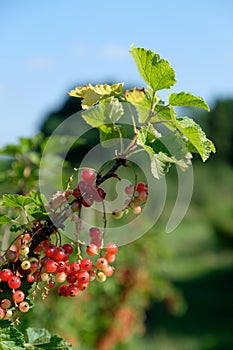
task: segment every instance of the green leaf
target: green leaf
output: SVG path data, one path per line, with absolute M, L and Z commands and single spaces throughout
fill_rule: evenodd
M 17 207 L 23 207 L 31 203 L 33 203 L 33 199 L 32 198 L 21 195 L 15 194 L 6 194 L 2 196 L 2 203 L 0 203 L 4 206 Z
M 12 221 L 12 219 L 5 215 L 0 214 L 0 224 L 6 224 Z
M 197 153 L 199 153 L 203 161 L 206 161 L 209 157 L 211 152 L 215 152 L 215 147 L 212 141 L 207 138 L 204 132 L 201 128 L 195 121 L 190 118 L 186 117 L 178 118 L 177 120 L 176 115 L 174 110 L 171 106 L 170 112 L 171 110 L 171 116 L 174 124 L 179 131 L 190 143 L 193 146 Z
M 136 89 L 128 90 L 126 91 L 125 96 L 126 100 L 130 103 L 135 106 L 138 115 L 138 119 L 139 123 L 144 123 L 148 118 L 150 114 L 150 111 L 152 107 L 152 100 L 150 95 L 145 89 L 141 89 L 135 88 Z M 158 101 L 158 97 L 157 95 L 154 102 Z
M 72 348 L 71 344 L 62 339 L 62 338 L 55 335 L 49 333 L 47 330 L 43 329 L 28 328 L 27 331 L 27 336 L 29 344 L 34 346 L 35 349 L 39 349 L 58 350 L 68 350 L 72 349 Z
M 160 56 L 153 51 L 142 48 L 137 48 L 132 45 L 130 52 L 132 55 L 137 66 L 139 72 L 142 77 L 147 84 L 152 87 L 155 92 L 162 89 L 168 89 L 176 83 L 175 72 L 168 61 L 160 58 Z
M 103 84 L 98 84 L 94 86 L 90 84 L 82 86 L 79 86 L 69 92 L 68 95 L 73 97 L 77 97 L 82 99 L 82 109 L 86 109 L 94 105 L 100 101 L 107 98 L 111 96 L 118 96 L 122 94 L 123 92 L 123 83 L 119 83 L 117 84 L 110 85 L 106 84 L 102 85 Z
M 43 209 L 45 208 L 40 208 L 36 205 L 32 205 L 32 206 L 28 208 L 27 212 L 37 220 L 44 220 L 48 219 L 48 213 Z
M 144 126 L 140 129 L 137 140 L 138 145 L 142 146 L 148 154 L 150 158 L 151 162 L 151 170 L 154 177 L 158 179 L 165 175 L 168 170 L 172 164 L 176 164 L 178 166 L 183 170 L 186 170 L 190 163 L 190 158 L 187 153 L 187 149 L 185 147 L 185 143 L 180 140 L 176 135 L 172 134 L 166 135 L 163 137 L 149 124 L 148 126 Z M 184 146 L 184 148 L 181 147 Z
M 110 102 L 104 102 L 100 103 L 92 108 L 86 110 L 82 112 L 82 117 L 86 122 L 88 124 L 94 127 L 98 128 L 104 124 L 107 124 L 114 123 L 120 119 L 120 118 L 124 113 L 123 105 L 119 101 L 115 99 L 111 99 Z
M 103 147 L 110 147 L 119 142 L 119 138 L 127 136 L 124 128 L 123 127 L 123 126 L 111 124 L 105 124 L 100 127 L 100 140 Z
M 192 94 L 184 92 L 179 92 L 181 93 L 173 93 L 169 95 L 168 100 L 170 105 L 175 106 L 191 106 L 195 107 L 202 108 L 208 111 L 210 110 L 208 105 L 204 100 L 202 97 L 192 95 Z
M 0 326 L 0 349 L 3 350 L 25 350 L 24 344 L 24 340 L 22 334 L 8 321 L 1 321 Z

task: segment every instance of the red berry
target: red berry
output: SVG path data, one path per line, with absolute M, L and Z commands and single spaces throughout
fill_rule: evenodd
M 60 286 L 59 286 L 58 290 L 58 294 L 61 296 L 67 297 L 68 295 L 68 288 L 69 286 L 64 284 Z
M 31 261 L 30 270 L 33 272 L 37 270 L 38 270 L 39 264 L 37 261 Z
M 51 279 L 48 283 L 48 286 L 50 289 L 54 287 L 55 286 L 55 282 L 52 280 Z
M 83 169 L 81 173 L 82 180 L 88 183 L 92 183 L 95 179 L 95 173 L 92 169 L 86 168 L 87 169 Z
M 29 302 L 23 302 L 25 301 L 21 302 L 19 305 L 19 308 L 21 312 L 25 312 L 25 313 L 29 311 L 30 307 L 28 303 Z
M 0 306 L 0 320 L 1 320 L 5 317 L 6 313 L 6 311 L 2 308 Z
M 144 183 L 138 183 L 136 187 L 136 190 L 139 192 L 145 191 L 146 193 L 148 190 L 148 186 Z
M 3 269 L 0 273 L 0 280 L 1 280 L 5 282 L 6 282 L 10 279 L 9 278 L 13 276 L 13 272 L 9 269 Z
M 19 303 L 23 301 L 25 297 L 25 296 L 24 292 L 20 290 L 15 291 L 12 295 L 12 298 L 15 303 Z
M 45 255 L 50 258 L 54 258 L 55 253 L 57 249 L 57 247 L 55 245 L 51 244 L 47 246 L 44 251 Z
M 86 271 L 90 270 L 92 266 L 92 262 L 91 259 L 87 258 L 84 258 L 80 263 L 80 265 L 81 269 Z
M 114 254 L 109 254 L 108 251 L 105 255 L 105 259 L 110 263 L 114 262 L 116 258 L 116 255 Z
M 109 277 L 112 276 L 114 272 L 114 268 L 112 266 L 108 265 L 106 269 L 104 271 L 105 276 Z
M 98 253 L 98 249 L 99 249 L 97 245 L 93 244 L 89 244 L 91 245 L 88 245 L 86 249 L 86 253 L 90 256 L 93 256 L 97 254 Z
M 71 255 L 73 251 L 73 246 L 71 244 L 67 243 L 62 246 L 62 247 L 65 251 L 65 253 L 68 253 L 66 254 Z
M 90 196 L 86 195 L 83 199 L 82 197 L 82 205 L 86 207 L 89 207 L 93 205 L 94 201 L 94 199 Z
M 73 284 L 72 284 L 68 286 L 67 292 L 68 296 L 74 297 L 79 293 L 79 289 L 77 285 Z
M 109 254 L 116 254 L 118 251 L 118 246 L 114 243 L 108 243 L 106 246 L 106 252 Z
M 10 308 L 11 305 L 11 301 L 8 299 L 3 299 L 1 302 L 1 308 L 6 309 Z
M 69 272 L 72 274 L 77 274 L 80 270 L 80 264 L 77 262 L 72 262 L 69 266 Z
M 96 263 L 96 267 L 100 270 L 105 270 L 108 266 L 108 261 L 104 258 L 99 258 Z
M 57 264 L 57 272 L 61 272 L 65 271 L 67 264 L 67 262 L 63 261 L 59 261 Z
M 83 283 L 79 282 L 78 285 L 78 289 L 81 291 L 83 291 L 87 289 L 89 284 L 88 282 Z
M 35 279 L 35 276 L 30 274 L 27 276 L 27 280 L 29 283 L 33 283 Z
M 86 271 L 80 271 L 77 276 L 78 282 L 81 283 L 85 283 L 89 281 L 90 277 L 88 272 Z
M 21 279 L 18 277 L 14 275 L 12 276 L 8 279 L 8 286 L 12 289 L 18 289 L 21 285 Z
M 77 280 L 77 279 L 76 275 L 72 274 L 71 274 L 66 277 L 66 281 L 70 284 L 72 284 L 76 282 Z
M 91 242 L 89 243 L 96 245 L 99 249 L 102 245 L 102 240 L 99 236 L 98 238 L 92 238 Z
M 79 187 L 75 187 L 77 188 L 74 188 L 73 193 L 72 193 L 74 197 L 78 198 L 81 197 L 81 192 Z
M 43 248 L 44 248 L 43 243 L 40 243 L 35 247 L 34 252 L 37 253 L 41 252 Z
M 94 200 L 97 202 L 101 202 L 105 199 L 106 195 L 106 193 L 103 189 L 99 187 L 99 188 L 96 189 L 94 196 Z
M 62 248 L 57 248 L 54 254 L 54 260 L 58 262 L 59 261 L 65 260 L 64 259 L 66 256 L 65 250 Z
M 53 273 L 57 271 L 57 266 L 58 266 L 57 262 L 51 259 L 50 259 L 48 260 L 47 260 L 45 264 L 45 268 L 48 273 Z
M 146 201 L 148 195 L 147 192 L 143 191 L 142 191 L 138 193 L 138 199 L 141 201 Z
M 92 227 L 91 229 L 90 227 L 89 233 L 92 238 L 97 238 L 99 237 L 101 233 L 100 229 L 96 227 Z

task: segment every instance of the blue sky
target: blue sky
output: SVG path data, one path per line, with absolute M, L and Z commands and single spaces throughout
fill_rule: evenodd
M 181 0 L 154 1 L 138 2 L 134 0 L 102 1 L 97 1 L 53 0 L 46 1 L 14 0 L 1 0 L 0 5 L 0 110 L 1 130 L 0 147 L 8 143 L 16 143 L 19 136 L 30 136 L 36 133 L 46 114 L 62 105 L 66 97 L 66 92 L 77 84 L 92 82 L 120 81 L 141 86 L 142 82 L 129 52 L 131 44 L 151 49 L 170 61 L 176 72 L 178 82 L 172 90 L 177 91 L 184 90 L 204 97 L 211 105 L 217 97 L 233 97 L 233 0 L 197 0 L 193 1 Z

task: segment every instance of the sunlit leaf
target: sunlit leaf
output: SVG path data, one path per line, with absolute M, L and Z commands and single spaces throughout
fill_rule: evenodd
M 212 141 L 207 138 L 206 135 L 199 125 L 193 120 L 192 119 L 187 117 L 177 118 L 173 108 L 171 107 L 170 112 L 171 110 L 171 116 L 174 124 L 179 131 L 190 143 L 195 149 L 197 153 L 199 153 L 203 161 L 206 161 L 209 157 L 211 152 L 215 152 L 215 147 Z
M 123 83 L 119 83 L 117 84 L 110 85 L 106 84 L 98 84 L 94 86 L 90 84 L 82 86 L 79 86 L 69 92 L 68 95 L 72 97 L 77 97 L 82 99 L 82 109 L 86 109 L 94 105 L 100 101 L 107 98 L 111 96 L 118 96 L 122 94 L 123 92 Z
M 21 195 L 15 194 L 6 194 L 2 196 L 2 205 L 5 206 L 19 207 L 23 207 L 29 204 L 34 202 L 34 200 L 32 198 Z
M 202 97 L 192 95 L 192 94 L 184 92 L 179 92 L 181 93 L 173 93 L 169 95 L 168 100 L 170 105 L 175 106 L 191 106 L 205 109 L 205 110 L 209 111 L 209 107 Z
M 82 117 L 87 123 L 93 127 L 97 127 L 97 128 L 104 124 L 114 123 L 119 120 L 122 115 L 123 115 L 124 111 L 122 103 L 115 99 L 113 99 L 109 102 L 103 102 L 98 104 L 98 105 L 88 109 L 82 112 Z
M 137 48 L 132 45 L 130 52 L 134 59 L 140 74 L 146 83 L 150 86 L 156 91 L 163 89 L 168 89 L 176 83 L 175 72 L 168 61 L 160 58 L 160 56 L 153 51 L 142 48 Z

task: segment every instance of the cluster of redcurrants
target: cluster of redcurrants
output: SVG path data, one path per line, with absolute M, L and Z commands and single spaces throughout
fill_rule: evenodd
M 96 175 L 95 173 L 92 169 L 86 168 L 81 171 L 81 179 L 78 183 L 77 187 L 73 189 L 72 194 L 76 199 L 76 200 L 72 202 L 72 209 L 75 211 L 79 209 L 81 204 L 85 207 L 89 207 L 92 206 L 94 202 L 102 202 L 105 198 L 106 194 L 104 190 L 100 187 L 96 186 Z
M 75 297 L 80 291 L 84 291 L 88 286 L 89 282 L 95 279 L 100 282 L 104 282 L 108 276 L 112 276 L 115 268 L 109 264 L 114 261 L 118 248 L 116 244 L 112 243 L 108 243 L 105 248 L 102 247 L 101 230 L 97 227 L 93 227 L 89 230 L 90 234 L 91 242 L 86 248 L 87 257 L 82 258 L 80 254 L 72 254 L 74 249 L 72 244 L 66 243 L 61 246 L 57 246 L 47 239 L 37 244 L 33 251 L 32 257 L 29 257 L 31 239 L 29 234 L 27 233 L 19 238 L 21 245 L 17 252 L 10 257 L 15 259 L 9 262 L 6 269 L 7 259 L 7 254 L 4 263 L 5 268 L 0 271 L 0 279 L 2 291 L 9 296 L 0 300 L 0 319 L 7 319 L 11 318 L 14 311 L 28 312 L 30 308 L 30 303 L 25 300 L 25 295 L 24 291 L 20 289 L 26 281 L 30 283 L 36 282 L 35 292 L 38 283 L 44 282 L 44 297 L 48 292 L 52 288 L 59 282 L 58 295 L 65 296 Z M 10 294 L 9 290 L 13 291 Z
M 124 216 L 123 215 L 128 213 L 129 209 L 131 209 L 133 213 L 137 215 L 141 213 L 142 211 L 142 207 L 145 203 L 147 199 L 148 195 L 148 187 L 145 183 L 139 182 L 141 183 L 137 183 L 135 187 L 131 185 L 125 187 L 125 192 L 129 197 L 125 202 L 125 208 L 122 210 L 115 210 L 112 214 L 115 219 L 120 219 Z

